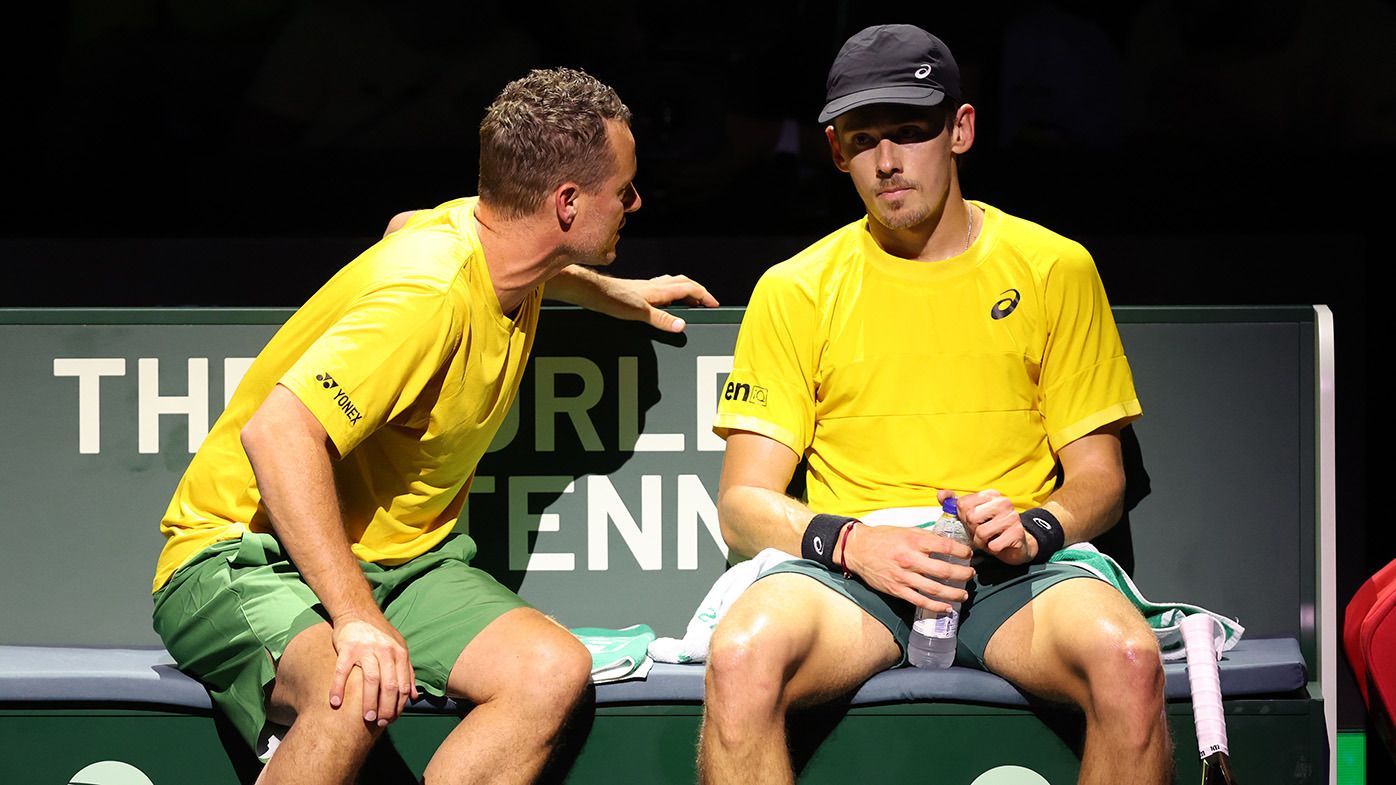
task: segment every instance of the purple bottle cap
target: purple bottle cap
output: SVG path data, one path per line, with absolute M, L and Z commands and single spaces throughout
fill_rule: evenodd
M 957 501 L 956 497 L 952 496 L 944 500 L 941 504 L 943 512 L 958 517 Z

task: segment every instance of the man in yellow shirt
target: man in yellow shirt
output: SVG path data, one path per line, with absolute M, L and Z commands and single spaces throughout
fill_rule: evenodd
M 975 108 L 960 101 L 958 68 L 943 42 L 916 26 L 892 25 L 865 29 L 846 42 L 831 68 L 823 115 L 835 165 L 849 174 L 868 214 L 766 272 L 751 297 L 714 427 L 727 440 L 718 504 L 722 532 L 733 553 L 749 557 L 769 546 L 805 557 L 769 571 L 739 598 L 716 629 L 711 642 L 699 763 L 706 783 L 792 783 L 785 734 L 787 712 L 847 695 L 876 672 L 905 662 L 914 610 L 949 611 L 959 601 L 957 662 L 1001 675 L 1029 693 L 1081 707 L 1087 727 L 1081 782 L 1171 782 L 1171 748 L 1164 716 L 1162 665 L 1151 629 L 1120 592 L 1075 566 L 1047 562 L 1054 551 L 1109 530 L 1121 515 L 1124 480 L 1118 432 L 1142 412 L 1104 290 L 1089 254 L 1073 241 L 961 194 L 956 161 L 975 141 Z M 933 520 L 951 495 L 973 540 L 973 569 L 934 557 L 971 558 L 971 548 L 915 527 L 868 524 Z M 803 462 L 807 487 L 804 500 L 785 491 Z M 969 581 L 965 591 L 942 582 Z
M 290 318 L 258 356 L 181 480 L 160 527 L 167 538 L 154 578 L 155 628 L 180 666 L 205 682 L 220 709 L 267 763 L 259 782 L 334 783 L 352 782 L 374 741 L 418 692 L 464 698 L 475 706 L 437 750 L 426 771 L 429 783 L 530 782 L 542 772 L 588 686 L 591 656 L 569 632 L 471 564 L 476 544 L 454 529 L 476 466 L 512 404 L 536 333 L 544 287 L 551 297 L 678 331 L 684 323 L 653 306 L 675 301 L 717 305 L 701 286 L 681 276 L 635 281 L 606 278 L 577 265 L 609 265 L 626 215 L 640 207 L 629 111 L 610 88 L 578 70 L 536 71 L 506 86 L 481 123 L 480 195 L 394 219 L 394 230 L 335 275 Z

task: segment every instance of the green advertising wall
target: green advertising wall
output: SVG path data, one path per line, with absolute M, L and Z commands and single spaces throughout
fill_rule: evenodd
M 714 510 L 722 444 L 707 428 L 727 370 L 741 310 L 685 311 L 687 334 L 675 337 L 574 309 L 547 309 L 529 373 L 513 413 L 479 470 L 465 518 L 480 547 L 479 563 L 568 626 L 617 627 L 644 621 L 662 635 L 677 635 L 726 562 Z M 0 310 L 0 531 L 0 578 L 5 594 L 0 642 L 16 644 L 156 644 L 149 622 L 149 583 L 161 542 L 157 524 L 181 472 L 247 365 L 289 312 L 260 310 L 46 311 Z M 1239 618 L 1250 633 L 1300 636 L 1313 663 L 1313 521 L 1313 348 L 1312 308 L 1241 310 L 1119 309 L 1117 313 L 1146 414 L 1136 427 L 1153 492 L 1131 515 L 1137 584 L 1151 599 L 1193 602 Z

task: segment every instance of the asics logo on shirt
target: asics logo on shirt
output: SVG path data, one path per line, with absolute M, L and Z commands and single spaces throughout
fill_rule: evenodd
M 990 315 L 992 319 L 997 320 L 1005 318 L 1015 310 L 1021 299 L 1021 295 L 1018 290 L 1010 288 L 1001 293 L 1001 298 L 991 308 Z

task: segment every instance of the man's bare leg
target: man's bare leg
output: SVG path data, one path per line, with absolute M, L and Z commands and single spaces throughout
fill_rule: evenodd
M 468 645 L 454 665 L 448 681 L 448 693 L 470 700 L 475 706 L 440 746 L 425 771 L 425 785 L 454 785 L 458 783 L 530 783 L 538 777 L 561 738 L 566 724 L 587 692 L 592 658 L 584 645 L 560 625 L 533 608 L 520 608 L 507 612 L 489 625 Z
M 712 639 L 706 674 L 705 709 L 699 745 L 699 780 L 707 785 L 793 783 L 794 778 L 786 742 L 786 714 L 791 708 L 817 705 L 849 693 L 874 674 L 896 663 L 900 651 L 890 631 L 856 605 L 812 578 L 795 574 L 779 574 L 761 579 L 748 588 L 717 626 Z
M 337 656 L 331 640 L 331 626 L 322 622 L 303 631 L 291 641 L 280 660 L 268 709 L 268 717 L 275 722 L 291 727 L 257 781 L 259 785 L 290 783 L 309 785 L 338 785 L 354 782 L 358 771 L 381 731 L 376 725 L 363 720 L 361 708 L 362 677 L 357 667 L 350 674 L 341 709 L 330 708 L 329 699 Z
M 1172 747 L 1164 709 L 1164 677 L 1156 639 L 1141 615 L 1116 589 L 1099 580 L 1073 579 L 1052 586 L 1008 619 L 989 641 L 985 657 L 989 669 L 1037 696 L 1073 703 L 1081 708 L 1086 718 L 1086 740 L 1078 782 L 1084 784 L 1132 782 L 1142 785 L 1172 783 L 1173 769 Z

